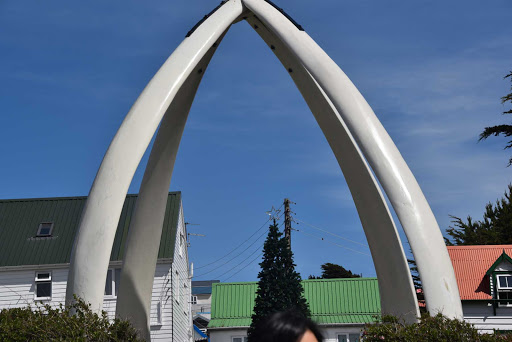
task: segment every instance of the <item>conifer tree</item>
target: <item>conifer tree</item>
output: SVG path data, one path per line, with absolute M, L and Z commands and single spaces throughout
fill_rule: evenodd
M 257 324 L 259 322 L 267 316 L 278 311 L 294 310 L 302 314 L 306 317 L 310 316 L 308 304 L 303 295 L 303 289 L 300 274 L 294 270 L 296 265 L 293 262 L 293 254 L 286 240 L 279 231 L 275 221 L 269 228 L 269 232 L 263 248 L 263 260 L 260 264 L 261 270 L 258 275 L 259 280 L 257 294 L 255 301 L 254 312 L 252 316 L 252 322 L 248 332 L 249 340 L 252 331 Z

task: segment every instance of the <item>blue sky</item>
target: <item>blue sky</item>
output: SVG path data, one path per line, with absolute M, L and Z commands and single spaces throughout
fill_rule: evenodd
M 510 83 L 502 77 L 512 69 L 512 27 L 510 23 L 512 4 L 509 0 L 482 1 L 333 1 L 276 0 L 317 42 L 349 76 L 370 103 L 417 178 L 443 231 L 450 225 L 450 215 L 480 218 L 485 204 L 500 197 L 511 180 L 512 169 L 505 167 L 511 151 L 502 151 L 505 141 L 499 138 L 477 143 L 478 135 L 485 126 L 506 122 L 499 98 L 509 92 Z M 86 195 L 109 143 L 139 93 L 196 22 L 217 5 L 219 1 L 95 1 L 81 2 L 59 1 L 0 1 L 0 156 L 0 198 L 21 198 Z M 209 66 L 192 107 L 176 163 L 170 190 L 182 190 L 186 221 L 200 225 L 189 225 L 189 232 L 207 236 L 191 237 L 190 258 L 197 266 L 207 264 L 241 244 L 267 220 L 265 212 L 288 197 L 297 204 L 292 207 L 298 219 L 362 244 L 366 241 L 348 189 L 334 157 L 303 99 L 273 54 L 244 21 L 232 26 Z M 302 223 L 292 237 L 297 267 L 303 277 L 320 273 L 320 264 L 333 261 L 367 277 L 376 275 L 366 247 L 319 232 Z M 250 247 L 246 244 L 221 262 L 195 271 L 197 275 L 213 270 L 201 279 L 216 278 L 240 281 L 255 280 L 259 267 L 250 255 L 263 242 L 263 238 Z M 137 193 L 147 158 L 146 154 L 129 190 Z M 345 249 L 302 233 L 302 231 L 352 249 Z M 236 259 L 221 264 L 243 251 Z

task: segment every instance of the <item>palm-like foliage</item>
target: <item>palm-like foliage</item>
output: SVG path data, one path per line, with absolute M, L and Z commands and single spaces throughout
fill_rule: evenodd
M 512 125 L 502 124 L 504 125 L 499 125 L 488 127 L 486 127 L 479 137 L 479 141 L 486 139 L 491 136 L 497 136 L 502 135 L 506 137 L 512 136 Z M 507 102 L 512 103 L 512 92 L 501 98 L 503 105 Z M 512 148 L 512 140 L 510 140 L 505 147 L 505 149 Z M 512 71 L 503 78 L 510 78 L 512 83 Z M 503 114 L 512 114 L 512 109 L 503 112 Z M 512 165 L 512 157 L 509 160 L 508 166 Z M 512 86 L 511 89 L 512 91 Z

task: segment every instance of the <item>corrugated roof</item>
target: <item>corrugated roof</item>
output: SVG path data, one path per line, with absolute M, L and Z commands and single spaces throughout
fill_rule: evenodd
M 461 299 L 462 300 L 483 300 L 492 299 L 489 286 L 489 277 L 485 275 L 488 270 L 504 251 L 509 255 L 512 255 L 512 245 L 475 245 L 471 246 L 447 246 L 448 251 L 453 265 Z
M 54 264 L 69 263 L 74 239 L 87 197 L 62 197 L 58 198 L 19 199 L 5 200 L 0 200 L 0 267 L 11 266 Z M 170 192 L 168 198 L 162 236 L 158 258 L 173 258 L 181 199 L 181 192 Z M 124 254 L 124 247 L 131 218 L 137 197 L 136 194 L 127 196 L 121 214 L 110 259 L 112 261 L 121 261 Z M 51 237 L 36 237 L 40 222 L 53 222 L 54 226 Z
M 304 289 L 304 295 L 309 304 L 310 310 L 314 321 L 321 324 L 366 323 L 375 321 L 376 317 L 381 315 L 380 300 L 377 278 L 351 278 L 349 279 L 326 279 L 306 280 L 302 281 Z M 213 284 L 212 295 L 211 320 L 207 328 L 250 326 L 258 282 L 244 282 L 242 283 L 223 283 Z

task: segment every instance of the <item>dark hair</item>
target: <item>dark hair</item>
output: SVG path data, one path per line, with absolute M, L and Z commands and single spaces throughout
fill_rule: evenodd
M 298 312 L 289 310 L 290 311 L 278 312 L 270 315 L 258 323 L 256 325 L 254 330 L 249 337 L 249 342 L 298 342 L 299 338 L 308 330 L 312 332 L 318 341 L 322 341 L 323 337 L 315 323 Z

